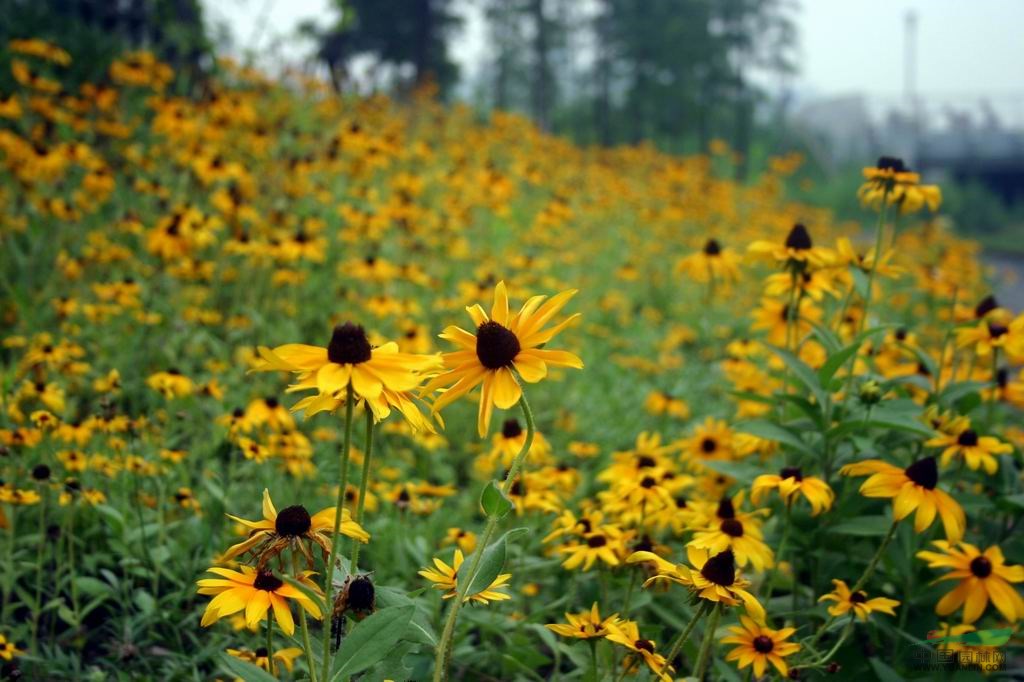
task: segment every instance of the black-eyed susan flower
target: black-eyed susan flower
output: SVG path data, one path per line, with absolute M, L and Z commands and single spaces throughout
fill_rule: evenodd
M 723 246 L 717 239 L 708 238 L 702 249 L 679 259 L 676 264 L 676 272 L 685 275 L 690 279 L 699 283 L 720 282 L 726 283 L 733 282 L 739 277 L 739 265 L 741 260 L 739 256 L 733 249 Z
M 307 416 L 326 410 L 333 410 L 345 402 L 347 389 L 351 388 L 357 400 L 366 400 L 378 421 L 388 416 L 392 407 L 398 408 L 413 426 L 421 426 L 426 422 L 409 393 L 419 386 L 427 372 L 437 369 L 441 363 L 436 356 L 401 353 L 393 341 L 373 348 L 362 326 L 348 322 L 335 327 L 327 348 L 301 344 L 287 344 L 273 348 L 258 347 L 261 359 L 251 371 L 285 371 L 297 374 L 297 382 L 288 387 L 288 391 L 316 390 L 317 394 L 300 401 L 292 409 L 305 411 Z
M 274 651 L 271 657 L 266 647 L 260 647 L 254 650 L 226 648 L 226 653 L 234 657 L 268 671 L 270 670 L 270 658 L 274 661 L 275 667 L 280 664 L 289 671 L 293 671 L 295 659 L 302 655 L 302 649 L 295 647 L 290 647 Z
M 421 569 L 418 574 L 432 582 L 435 589 L 444 590 L 443 599 L 452 599 L 458 594 L 458 573 L 464 562 L 464 556 L 461 549 L 455 548 L 452 564 L 448 564 L 437 557 L 433 558 L 434 568 Z M 506 590 L 512 574 L 506 573 L 499 575 L 485 588 L 474 594 L 466 594 L 463 599 L 463 603 L 471 601 L 482 604 L 486 604 L 492 601 L 499 601 L 511 599 L 510 595 L 502 590 Z
M 806 227 L 800 223 L 796 223 L 791 229 L 786 238 L 781 244 L 764 240 L 758 240 L 751 243 L 748 247 L 748 251 L 753 254 L 770 258 L 790 269 L 802 270 L 809 266 L 816 267 L 821 267 L 830 263 L 834 256 L 829 249 L 814 246 L 810 235 Z
M 996 455 L 1012 453 L 1014 447 L 992 436 L 981 436 L 971 427 L 968 419 L 957 420 L 952 429 L 942 432 L 925 442 L 926 446 L 945 448 L 940 455 L 940 464 L 946 468 L 954 458 L 962 459 L 971 470 L 984 469 L 988 475 L 995 474 L 998 469 L 998 462 Z
M 720 502 L 713 518 L 706 527 L 698 529 L 687 546 L 704 550 L 714 556 L 730 549 L 740 567 L 744 567 L 749 563 L 757 570 L 763 570 L 772 566 L 774 562 L 772 551 L 763 540 L 763 536 L 757 518 L 758 512 L 737 514 L 736 507 L 743 500 L 739 497 L 736 505 L 731 498 L 725 497 Z
M 607 566 L 618 566 L 626 550 L 623 533 L 616 526 L 610 525 L 603 525 L 596 529 L 585 533 L 578 541 L 569 543 L 559 548 L 558 552 L 569 555 L 561 565 L 568 570 L 578 569 L 582 564 L 582 571 L 588 571 L 599 558 Z
M 577 356 L 566 351 L 543 348 L 554 337 L 579 317 L 578 313 L 549 328 L 544 327 L 568 302 L 578 291 L 571 289 L 549 298 L 543 295 L 531 297 L 516 314 L 511 314 L 505 283 L 500 281 L 495 287 L 494 300 L 489 316 L 479 304 L 466 308 L 477 329 L 474 334 L 455 326 L 448 326 L 440 336 L 459 346 L 460 350 L 443 354 L 445 372 L 431 380 L 424 388 L 425 394 L 443 388 L 444 392 L 435 399 L 433 408 L 438 411 L 482 383 L 482 392 L 478 413 L 478 433 L 483 438 L 488 432 L 493 408 L 508 409 L 518 402 L 522 391 L 513 369 L 525 382 L 534 383 L 546 378 L 548 365 L 580 368 L 584 365 Z
M 990 601 L 1007 621 L 1014 623 L 1024 617 L 1024 601 L 1018 589 L 1010 584 L 1024 582 L 1024 565 L 1007 565 L 1000 546 L 994 545 L 981 552 L 976 546 L 963 542 L 956 544 L 940 540 L 932 542 L 940 552 L 924 550 L 917 553 L 917 557 L 927 561 L 930 568 L 944 568 L 953 569 L 935 581 L 958 580 L 959 584 L 936 604 L 936 613 L 941 616 L 949 615 L 963 606 L 963 622 L 972 623 L 981 617 Z
M 588 639 L 608 636 L 609 632 L 609 627 L 617 625 L 622 622 L 617 613 L 601 618 L 597 602 L 594 602 L 590 610 L 584 611 L 576 614 L 565 612 L 566 623 L 545 624 L 546 628 L 564 637 L 580 639 Z
M 791 627 L 775 630 L 754 622 L 750 617 L 740 615 L 740 625 L 728 627 L 732 634 L 721 639 L 721 643 L 738 645 L 725 656 L 726 661 L 736 661 L 740 670 L 752 665 L 755 678 L 763 676 L 769 662 L 784 679 L 789 673 L 788 666 L 784 659 L 800 650 L 800 644 L 785 641 L 797 631 Z
M 831 507 L 835 496 L 833 491 L 823 479 L 804 475 L 799 467 L 784 467 L 778 475 L 770 474 L 760 475 L 754 480 L 751 490 L 751 501 L 756 504 L 760 504 L 769 491 L 775 489 L 779 491 L 780 496 L 787 505 L 792 503 L 794 497 L 799 495 L 804 497 L 810 504 L 812 508 L 812 515 L 817 515 Z
M 897 206 L 902 214 L 913 213 L 926 206 L 933 211 L 937 210 L 942 200 L 941 191 L 937 185 L 920 185 L 920 176 L 907 167 L 902 159 L 888 156 L 881 156 L 874 167 L 864 167 L 863 172 L 865 183 L 858 189 L 858 197 L 864 205 L 877 209 L 884 203 Z
M 680 564 L 674 564 L 651 552 L 642 551 L 634 553 L 627 558 L 627 563 L 650 562 L 654 564 L 655 574 L 644 582 L 644 587 L 659 580 L 667 580 L 685 586 L 702 599 L 731 606 L 743 604 L 748 615 L 759 623 L 765 622 L 765 610 L 756 597 L 747 590 L 751 583 L 742 577 L 737 567 L 734 554 L 729 549 L 712 556 L 705 550 L 687 546 L 688 559 L 693 568 Z
M 278 512 L 267 489 L 264 489 L 262 506 L 263 520 L 251 521 L 228 514 L 228 517 L 250 530 L 250 536 L 244 541 L 229 548 L 221 558 L 225 561 L 250 551 L 258 558 L 258 565 L 263 566 L 267 561 L 287 548 L 297 549 L 303 553 L 311 566 L 313 559 L 309 546 L 313 542 L 320 547 L 325 558 L 330 554 L 336 513 L 336 507 L 328 507 L 311 516 L 303 505 L 289 506 Z M 359 524 L 352 520 L 348 509 L 343 509 L 338 532 L 366 544 L 371 537 Z
M 442 541 L 442 546 L 455 544 L 466 554 L 472 553 L 476 547 L 477 543 L 477 537 L 476 533 L 456 527 L 450 527 L 446 532 L 445 538 Z
M 145 382 L 148 386 L 168 399 L 180 398 L 190 396 L 194 390 L 194 384 L 190 378 L 182 374 L 179 370 L 172 368 L 166 371 L 157 372 L 149 376 Z
M 897 600 L 881 597 L 869 598 L 863 590 L 852 591 L 843 580 L 833 579 L 833 591 L 820 597 L 818 601 L 831 601 L 835 603 L 828 607 L 828 612 L 833 616 L 838 617 L 852 611 L 861 621 L 866 621 L 869 615 L 875 611 L 895 616 L 893 609 L 901 603 Z
M 674 670 L 668 663 L 663 655 L 656 653 L 656 645 L 653 641 L 640 637 L 638 625 L 635 621 L 622 621 L 607 626 L 608 632 L 606 639 L 624 647 L 633 653 L 622 662 L 626 673 L 632 672 L 636 670 L 635 657 L 642 658 L 650 670 L 663 682 L 671 682 L 672 677 L 668 672 Z
M 264 619 L 269 609 L 273 608 L 274 618 L 285 634 L 290 635 L 294 634 L 294 622 L 288 600 L 294 600 L 313 617 L 319 619 L 321 615 L 320 607 L 301 590 L 291 585 L 269 571 L 261 571 L 249 566 L 241 566 L 241 572 L 221 567 L 210 567 L 207 571 L 222 577 L 201 579 L 197 582 L 199 595 L 215 595 L 204 612 L 201 625 L 207 627 L 222 618 L 244 610 L 247 626 L 251 628 Z M 311 572 L 303 572 L 293 578 L 318 595 L 320 590 L 310 578 Z
M 921 533 L 932 524 L 937 513 L 941 518 L 947 538 L 950 542 L 957 542 L 963 537 L 966 521 L 963 509 L 949 494 L 938 488 L 938 467 L 934 457 L 924 457 L 904 469 L 877 459 L 867 460 L 846 465 L 840 471 L 843 475 L 856 476 L 871 475 L 859 488 L 862 495 L 875 498 L 893 498 L 893 516 L 895 521 L 900 521 L 916 510 L 914 531 Z
M 0 659 L 7 661 L 11 661 L 14 657 L 22 655 L 25 651 L 18 649 L 14 642 L 7 639 L 6 635 L 0 633 Z

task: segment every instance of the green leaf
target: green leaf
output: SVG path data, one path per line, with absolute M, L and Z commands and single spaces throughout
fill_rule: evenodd
M 262 669 L 248 662 L 225 653 L 221 655 L 221 662 L 226 668 L 239 677 L 247 682 L 277 682 L 277 679 Z
M 784 427 L 772 422 L 764 420 L 753 420 L 738 424 L 735 429 L 741 432 L 748 433 L 765 439 L 779 442 L 807 455 L 814 456 L 814 451 L 795 433 Z
M 853 342 L 832 354 L 828 357 L 826 361 L 818 371 L 818 378 L 822 386 L 827 386 L 836 372 L 852 358 L 859 350 L 866 339 L 873 335 L 886 330 L 889 326 L 880 326 L 862 332 Z
M 819 404 L 824 403 L 824 391 L 816 373 L 801 359 L 787 350 L 770 345 L 765 347 L 778 356 L 801 382 L 809 389 L 819 402 Z
M 513 503 L 509 499 L 501 490 L 496 480 L 491 480 L 484 489 L 481 495 L 480 502 L 481 507 L 487 516 L 500 519 L 507 515 L 513 507 Z
M 843 521 L 831 527 L 831 532 L 838 534 L 869 537 L 886 535 L 892 525 L 892 521 L 888 518 L 883 516 L 858 516 Z
M 529 531 L 525 528 L 516 528 L 508 531 L 500 538 L 484 549 L 484 553 L 477 571 L 471 581 L 466 596 L 476 594 L 486 589 L 500 574 L 505 564 L 508 539 L 516 535 Z M 466 563 L 471 562 L 468 557 Z
M 386 657 L 403 637 L 415 611 L 415 605 L 388 607 L 378 611 L 359 623 L 345 638 L 335 655 L 332 666 L 332 680 L 339 680 L 366 670 Z
M 875 673 L 877 679 L 881 682 L 903 682 L 904 678 L 897 672 L 893 668 L 876 658 L 869 658 L 868 660 Z
M 751 484 L 756 477 L 764 473 L 764 469 L 755 465 L 737 461 L 730 461 L 708 460 L 701 464 L 712 470 L 730 477 L 743 484 L 747 485 Z

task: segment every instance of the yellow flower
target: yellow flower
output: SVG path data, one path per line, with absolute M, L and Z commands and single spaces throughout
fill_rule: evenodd
M 567 623 L 549 624 L 544 626 L 561 636 L 580 639 L 589 639 L 597 637 L 605 637 L 609 632 L 609 627 L 623 623 L 616 613 L 602 619 L 596 602 L 594 602 L 591 609 L 577 614 L 565 613 Z
M 759 623 L 765 622 L 765 612 L 763 607 L 747 589 L 752 584 L 742 577 L 736 566 L 734 554 L 729 549 L 712 556 L 705 550 L 687 546 L 688 559 L 694 568 L 679 564 L 674 564 L 651 552 L 644 551 L 636 552 L 628 557 L 627 563 L 654 562 L 656 574 L 645 581 L 644 586 L 660 580 L 666 580 L 686 586 L 702 599 L 732 606 L 743 604 L 749 616 Z
M 897 600 L 881 597 L 869 599 L 863 590 L 859 590 L 855 593 L 851 591 L 845 582 L 837 579 L 833 579 L 834 591 L 820 597 L 818 601 L 832 601 L 837 602 L 828 608 L 828 612 L 833 616 L 841 616 L 852 610 L 861 621 L 866 621 L 871 612 L 876 611 L 890 615 L 895 615 L 893 609 L 901 603 Z
M 697 531 L 686 547 L 705 550 L 713 556 L 731 549 L 739 566 L 743 567 L 750 563 L 758 571 L 771 567 L 774 563 L 772 550 L 764 543 L 762 534 L 754 513 L 737 515 L 732 500 L 724 497 L 718 506 L 715 517 L 709 527 Z
M 455 597 L 458 592 L 458 572 L 465 561 L 463 553 L 458 547 L 454 553 L 452 566 L 435 557 L 433 561 L 436 568 L 427 568 L 420 570 L 418 574 L 432 582 L 435 589 L 444 590 L 443 599 L 449 599 Z M 505 589 L 512 574 L 499 574 L 489 586 L 474 594 L 466 594 L 463 599 L 464 603 L 470 601 L 486 604 L 492 601 L 498 601 L 511 599 L 510 595 L 500 590 Z
M 8 640 L 4 634 L 0 634 L 0 658 L 7 661 L 11 661 L 15 656 L 19 656 L 24 653 L 22 650 L 18 649 L 14 643 Z
M 262 511 L 264 518 L 258 521 L 251 521 L 228 514 L 228 517 L 250 530 L 250 536 L 244 541 L 229 548 L 221 558 L 224 562 L 251 550 L 259 557 L 259 567 L 288 547 L 301 551 L 312 565 L 312 556 L 304 540 L 316 543 L 321 549 L 325 558 L 330 554 L 336 511 L 336 507 L 328 507 L 311 516 L 303 505 L 290 506 L 278 512 L 267 489 L 263 493 Z M 366 544 L 371 537 L 359 524 L 352 520 L 348 509 L 343 509 L 339 532 Z
M 778 475 L 767 474 L 758 476 L 753 483 L 751 491 L 751 501 L 758 505 L 770 489 L 778 489 L 780 496 L 788 506 L 796 495 L 802 495 L 810 504 L 812 508 L 812 515 L 817 515 L 823 511 L 831 508 L 835 496 L 833 491 L 824 480 L 814 477 L 804 477 L 799 467 L 784 467 Z
M 477 328 L 475 334 L 454 326 L 447 327 L 440 337 L 460 346 L 460 350 L 443 354 L 444 365 L 447 371 L 431 380 L 424 390 L 425 394 L 441 388 L 447 389 L 434 401 L 434 411 L 438 411 L 479 385 L 483 385 L 478 414 L 478 434 L 483 438 L 488 432 L 493 408 L 508 409 L 517 403 L 522 393 L 520 385 L 513 370 L 526 382 L 535 384 L 547 376 L 547 365 L 583 368 L 582 360 L 570 352 L 541 348 L 579 317 L 578 313 L 549 328 L 543 328 L 568 302 L 577 292 L 573 290 L 564 291 L 548 299 L 544 296 L 532 296 L 516 314 L 510 312 L 506 287 L 503 281 L 496 285 L 493 305 L 489 316 L 478 303 L 466 309 Z
M 930 568 L 946 568 L 953 569 L 935 581 L 950 580 L 960 580 L 959 584 L 936 604 L 936 614 L 945 617 L 964 605 L 963 619 L 965 623 L 973 623 L 981 617 L 990 600 L 1007 621 L 1014 623 L 1024 617 L 1024 599 L 1010 583 L 1024 582 L 1024 565 L 1007 565 L 1001 549 L 994 544 L 982 552 L 971 544 L 960 542 L 959 549 L 949 542 L 939 540 L 932 542 L 941 552 L 923 551 L 917 552 L 917 557 L 927 561 Z
M 994 455 L 1011 453 L 1014 447 L 991 436 L 981 436 L 971 428 L 968 420 L 965 418 L 954 423 L 952 430 L 942 432 L 925 442 L 926 446 L 945 447 L 940 456 L 940 462 L 943 467 L 947 467 L 955 456 L 962 458 L 971 470 L 984 469 L 987 474 L 994 475 L 998 469 L 998 461 Z
M 452 527 L 447 530 L 445 537 L 442 542 L 442 545 L 456 544 L 464 553 L 472 553 L 477 544 L 477 535 L 471 531 L 467 531 L 457 527 Z
M 820 267 L 830 264 L 834 257 L 830 250 L 820 247 L 814 247 L 809 233 L 803 224 L 797 223 L 792 228 L 782 244 L 764 240 L 755 241 L 749 245 L 748 250 L 752 254 L 769 257 L 782 264 L 801 270 L 809 266 Z
M 583 565 L 582 571 L 588 571 L 598 558 L 607 566 L 616 566 L 621 563 L 620 556 L 625 553 L 625 544 L 621 532 L 616 527 L 605 525 L 584 534 L 579 542 L 575 542 L 559 548 L 557 551 L 569 555 L 561 565 L 570 571 Z
M 608 632 L 605 639 L 622 646 L 641 657 L 655 675 L 663 682 L 670 682 L 674 678 L 666 672 L 673 669 L 662 655 L 655 653 L 656 644 L 652 641 L 640 637 L 637 623 L 633 621 L 621 621 L 617 623 L 612 623 L 607 626 Z M 633 661 L 629 656 L 622 662 L 626 672 L 632 672 L 635 668 Z
M 327 348 L 301 344 L 287 344 L 274 348 L 258 347 L 261 359 L 251 371 L 286 371 L 298 374 L 297 383 L 290 385 L 288 391 L 316 390 L 317 394 L 299 401 L 291 410 L 304 410 L 307 417 L 322 411 L 333 411 L 345 402 L 347 389 L 351 388 L 356 398 L 367 401 L 377 421 L 387 418 L 392 407 L 398 408 L 414 428 L 432 428 L 420 412 L 410 394 L 424 379 L 425 373 L 440 367 L 440 361 L 436 356 L 401 353 L 394 341 L 373 348 L 363 327 L 349 322 L 334 328 Z
M 800 650 L 800 644 L 785 641 L 797 631 L 792 627 L 775 630 L 758 624 L 748 617 L 740 615 L 741 625 L 728 627 L 733 634 L 720 639 L 723 644 L 738 644 L 726 655 L 725 660 L 738 662 L 739 670 L 753 665 L 753 674 L 757 679 L 764 675 L 768 663 L 771 663 L 783 678 L 787 677 L 789 670 L 784 658 L 793 654 Z
M 893 516 L 895 521 L 900 521 L 916 510 L 914 532 L 921 533 L 933 523 L 936 513 L 940 516 L 948 539 L 952 542 L 957 542 L 963 537 L 966 521 L 963 509 L 949 494 L 937 488 L 938 478 L 938 468 L 934 457 L 925 457 L 903 469 L 876 459 L 854 463 L 842 467 L 839 473 L 852 476 L 872 475 L 861 485 L 860 491 L 865 497 L 882 498 L 893 498 Z
M 193 392 L 194 388 L 192 380 L 181 374 L 181 372 L 172 368 L 172 369 L 155 373 L 149 376 L 146 381 L 147 385 L 152 389 L 158 392 L 169 400 L 175 398 L 187 397 Z
M 266 647 L 260 647 L 253 651 L 246 649 L 239 650 L 230 648 L 226 649 L 226 653 L 268 671 L 270 670 L 270 660 Z M 275 663 L 283 664 L 288 671 L 292 671 L 294 666 L 295 659 L 302 655 L 302 649 L 295 647 L 276 650 L 272 656 Z
M 319 606 L 301 590 L 282 580 L 269 571 L 259 571 L 249 566 L 241 566 L 241 572 L 219 567 L 210 567 L 207 571 L 222 577 L 197 580 L 199 594 L 215 595 L 205 610 L 201 623 L 204 628 L 221 619 L 245 609 L 246 625 L 251 628 L 265 618 L 268 610 L 273 608 L 275 620 L 285 634 L 290 635 L 294 634 L 294 622 L 287 600 L 293 599 L 312 616 L 319 619 L 322 615 Z M 318 595 L 320 590 L 309 577 L 312 572 L 304 572 L 293 578 Z

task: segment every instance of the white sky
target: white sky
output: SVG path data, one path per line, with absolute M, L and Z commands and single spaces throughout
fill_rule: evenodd
M 897 96 L 903 91 L 904 17 L 912 9 L 918 16 L 918 52 L 917 86 L 919 93 L 946 96 L 983 94 L 1018 102 L 1015 106 L 1024 107 L 1024 0 L 801 0 L 796 18 L 800 33 L 800 74 L 792 84 L 804 92 L 822 96 L 855 92 Z M 290 37 L 298 23 L 311 18 L 324 25 L 330 21 L 330 0 L 202 0 L 210 20 L 229 24 L 237 47 L 251 47 L 264 56 L 274 40 L 285 58 L 295 59 L 307 54 L 310 47 Z M 479 13 L 479 2 L 460 0 L 460 5 L 469 8 L 465 31 L 452 43 L 453 52 L 466 73 L 472 73 L 485 40 Z

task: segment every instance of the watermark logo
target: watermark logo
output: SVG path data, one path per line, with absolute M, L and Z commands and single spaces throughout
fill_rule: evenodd
M 1004 646 L 1010 639 L 1013 633 L 1013 629 L 994 629 L 944 635 L 942 631 L 930 631 L 923 643 L 934 647 L 915 647 L 912 651 L 911 669 L 918 671 L 945 671 L 968 670 L 988 672 L 1006 671 L 1006 654 L 998 648 Z

